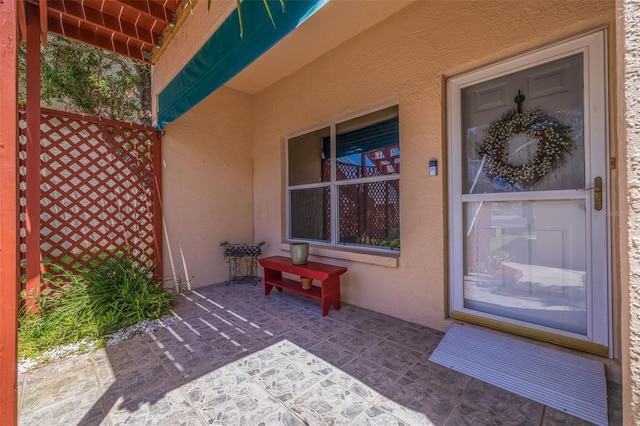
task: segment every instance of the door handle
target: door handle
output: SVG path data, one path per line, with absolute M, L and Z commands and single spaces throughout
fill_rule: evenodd
M 596 176 L 594 180 L 594 208 L 597 212 L 602 210 L 602 179 L 600 176 Z

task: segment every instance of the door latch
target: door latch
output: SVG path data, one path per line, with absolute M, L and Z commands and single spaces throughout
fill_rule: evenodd
M 594 208 L 597 212 L 602 210 L 602 179 L 600 176 L 596 176 L 594 180 Z

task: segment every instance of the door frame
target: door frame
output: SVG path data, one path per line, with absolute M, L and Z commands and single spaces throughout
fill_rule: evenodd
M 475 323 L 605 356 L 612 356 L 611 254 L 609 205 L 610 195 L 608 158 L 608 117 L 606 28 L 598 31 L 566 40 L 460 75 L 447 79 L 448 158 L 449 190 L 449 315 L 454 318 Z M 579 53 L 583 53 L 584 97 L 584 118 L 585 172 L 587 188 L 593 175 L 591 168 L 596 161 L 601 169 L 602 184 L 604 191 L 603 209 L 597 213 L 592 208 L 586 224 L 591 233 L 587 251 L 588 276 L 593 280 L 604 280 L 606 284 L 598 288 L 589 284 L 587 300 L 592 311 L 588 313 L 588 336 L 583 336 L 546 327 L 529 324 L 471 310 L 464 307 L 463 283 L 464 277 L 464 229 L 462 211 L 462 173 L 461 169 L 462 149 L 462 115 L 461 92 L 463 88 Z M 605 242 L 603 270 L 594 271 L 591 266 L 594 255 L 591 248 L 596 241 Z M 595 217 L 605 225 L 595 228 L 590 220 Z M 588 193 L 586 199 L 590 207 L 592 194 Z M 590 117 L 602 117 L 601 121 Z

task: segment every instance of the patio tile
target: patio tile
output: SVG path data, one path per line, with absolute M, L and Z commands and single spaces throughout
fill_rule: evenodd
M 235 317 L 234 321 L 240 320 L 241 321 L 247 321 L 247 318 L 252 316 L 255 313 L 256 307 L 251 305 L 243 302 L 237 302 L 233 304 L 228 304 L 222 311 L 231 316 L 230 318 Z
M 302 309 L 295 305 L 291 304 L 288 306 L 283 308 L 276 313 L 277 316 L 285 320 L 298 327 L 301 327 L 318 318 L 321 317 L 321 310 L 319 306 L 318 306 L 317 310 L 312 311 L 310 310 Z
M 291 359 L 283 350 L 282 345 L 275 344 L 250 354 L 235 362 L 235 365 L 251 376 L 257 376 L 271 369 L 283 364 L 291 361 Z
M 456 371 L 432 362 L 425 356 L 421 356 L 411 368 L 406 372 L 405 377 L 415 381 L 422 381 L 427 387 L 432 385 L 445 387 L 457 395 L 461 395 L 471 381 L 471 377 L 465 375 Z
M 339 311 L 331 310 L 329 316 L 322 317 L 317 301 L 286 292 L 275 292 L 265 298 L 261 285 L 214 285 L 185 294 L 177 303 L 176 310 L 182 314 L 182 322 L 165 329 L 87 354 L 74 356 L 19 375 L 19 398 L 20 424 L 35 425 L 203 424 L 260 425 L 346 424 L 357 425 L 440 425 L 583 424 L 580 420 L 430 362 L 427 358 L 444 333 L 347 304 Z M 621 424 L 621 386 L 608 381 L 610 424 Z
M 189 344 L 168 349 L 158 355 L 166 370 L 180 383 L 184 383 L 194 379 L 232 360 L 231 356 L 239 350 L 233 343 L 226 340 L 221 340 L 224 344 L 221 343 L 215 347 L 208 343 L 203 341 L 199 341 Z
M 396 404 L 400 404 L 406 408 L 424 414 L 432 422 L 437 425 L 442 425 L 457 406 L 459 401 L 459 397 L 444 387 L 426 387 L 421 381 L 413 381 L 405 377 L 402 377 L 385 391 L 383 396 L 374 402 L 382 408 L 389 411 L 389 408 L 386 407 L 391 401 Z M 402 414 L 391 411 L 396 416 L 403 419 Z
M 19 425 L 34 425 L 63 426 L 72 425 L 83 426 L 108 424 L 108 420 L 97 392 L 90 392 L 81 399 L 74 396 L 58 401 L 54 404 L 41 407 L 35 410 L 20 414 Z
M 405 325 L 387 336 L 387 340 L 419 352 L 425 353 L 436 345 L 441 340 L 442 335 L 430 329 L 424 328 L 415 328 L 409 325 Z
M 450 426 L 494 426 L 511 425 L 534 426 L 539 424 L 539 421 L 535 420 L 509 421 L 506 420 L 500 416 L 480 411 L 465 404 L 461 404 L 453 413 L 445 425 Z M 576 423 L 568 423 L 573 425 Z
M 117 376 L 116 380 L 103 382 L 101 386 L 105 403 L 110 407 L 114 405 L 116 401 L 124 399 L 126 405 L 131 401 L 135 401 L 148 394 L 160 394 L 171 390 L 178 387 L 178 383 L 175 378 L 168 374 L 164 368 L 159 363 L 148 365 L 141 365 L 139 369 Z
M 348 362 L 354 359 L 357 355 L 347 350 L 341 345 L 329 341 L 325 341 L 317 344 L 309 349 L 310 352 L 328 362 L 334 366 L 339 368 Z
M 43 367 L 28 376 L 25 385 L 22 403 L 22 413 L 26 413 L 43 407 L 63 404 L 72 395 L 78 393 L 77 406 L 91 406 L 100 396 L 96 383 L 96 377 L 93 367 L 87 363 L 83 363 L 72 371 L 58 368 L 56 364 L 51 364 Z M 69 380 L 69 376 L 73 377 L 73 380 Z
M 370 349 L 363 353 L 363 357 L 383 366 L 390 370 L 400 373 L 408 371 L 419 358 L 427 356 L 419 352 L 411 350 L 392 342 L 385 340 L 379 342 Z
M 375 406 L 371 406 L 360 414 L 351 424 L 351 426 L 411 426 L 403 421 L 384 410 Z
M 214 312 L 218 311 L 219 309 L 206 302 L 205 300 L 198 299 L 194 299 L 189 296 L 182 295 L 178 297 L 178 303 L 174 306 L 173 311 L 176 315 L 182 319 L 192 318 L 198 316 L 205 316 L 210 315 Z
M 379 317 L 380 314 L 372 311 L 354 306 L 343 302 L 340 310 L 331 309 L 329 315 L 331 319 L 344 323 L 351 326 L 354 326 L 363 321 L 370 318 Z
M 543 420 L 541 424 L 543 426 L 569 426 L 567 425 L 576 426 L 592 426 L 592 423 L 581 419 L 571 415 L 559 410 L 549 407 L 545 407 Z M 609 423 L 614 425 L 619 424 L 621 425 L 623 423 Z
M 363 319 L 354 326 L 359 329 L 383 338 L 395 334 L 401 329 L 405 322 L 400 320 L 382 316 L 383 315 L 376 316 L 371 316 Z
M 380 342 L 380 338 L 376 336 L 358 329 L 356 328 L 349 328 L 327 340 L 345 348 L 354 353 L 360 353 L 365 351 Z
M 351 327 L 351 326 L 327 317 L 318 317 L 299 327 L 303 330 L 308 331 L 324 339 L 330 338 L 345 331 Z
M 225 309 L 229 306 L 238 302 L 238 298 L 233 294 L 233 290 L 227 290 L 230 292 L 228 293 L 221 291 L 221 287 L 225 287 L 220 285 L 208 286 L 210 287 L 199 288 L 190 292 L 189 294 L 192 299 L 199 302 L 204 306 L 208 307 L 212 311 L 216 312 L 216 309 Z
M 274 413 L 282 407 L 280 403 L 246 373 L 233 364 L 229 364 L 224 367 L 209 373 L 190 383 L 183 386 L 184 392 L 198 412 L 202 413 L 208 424 L 233 425 L 245 425 L 254 424 Z
M 277 337 L 278 340 L 282 339 L 286 339 L 295 344 L 304 347 L 310 347 L 315 345 L 324 340 L 312 333 L 311 332 L 296 328 L 281 336 Z
M 219 339 L 207 344 L 211 349 L 208 350 L 208 354 L 206 354 L 205 359 L 210 360 L 214 363 L 221 361 L 227 362 L 239 359 L 251 353 L 252 349 L 260 344 L 262 342 L 254 336 L 240 333 L 233 334 L 225 334 Z
M 98 377 L 103 382 L 107 382 L 115 380 L 116 374 L 121 374 L 138 369 L 142 365 L 149 365 L 160 362 L 158 357 L 146 343 L 142 337 L 136 337 L 136 338 L 123 342 L 117 345 L 104 348 L 91 354 Z
M 287 404 L 291 410 L 297 414 L 310 425 L 328 424 L 333 425 L 348 425 L 361 413 L 370 407 L 369 403 L 348 390 L 335 383 L 330 380 L 324 380 L 311 388 L 303 394 Z
M 260 321 L 256 320 L 252 320 L 250 325 L 255 335 L 268 339 L 284 335 L 296 327 L 289 321 L 276 317 L 264 314 L 268 316 L 263 318 Z M 254 328 L 251 324 L 256 324 Z
M 537 425 L 542 415 L 543 405 L 531 400 L 507 391 L 476 379 L 472 379 L 462 396 L 462 403 L 469 406 L 473 409 L 497 416 L 504 420 L 517 422 L 532 421 Z
M 270 415 L 266 418 L 255 425 L 257 426 L 308 426 L 308 424 L 302 419 L 285 407 L 281 407 L 279 410 Z
M 417 425 L 424 426 L 439 425 L 443 423 L 434 422 L 427 414 L 411 408 L 385 397 L 379 397 L 375 402 L 375 406 L 384 411 L 399 419 L 403 422 L 409 425 Z
M 192 326 L 201 333 L 201 337 L 205 339 L 210 337 L 206 334 L 212 331 L 215 333 L 225 332 L 226 333 L 234 331 L 243 330 L 246 328 L 246 324 L 242 324 L 234 318 L 223 312 L 215 312 L 208 315 L 204 315 L 193 318 L 191 321 Z
M 295 358 L 287 357 L 283 359 L 284 362 L 276 365 L 254 376 L 254 379 L 258 382 L 272 395 L 283 402 L 289 401 L 299 396 L 311 387 L 319 382 L 334 371 L 330 365 L 323 361 L 309 354 L 305 357 L 302 353 L 299 358 Z
M 42 380 L 43 378 L 47 378 L 53 375 L 67 374 L 65 373 L 76 371 L 76 369 L 92 365 L 91 357 L 85 356 L 88 354 L 75 354 L 61 360 L 44 364 L 34 369 L 29 372 L 29 379 Z
M 205 421 L 193 408 L 179 389 L 175 389 L 164 393 L 147 393 L 133 397 L 126 397 L 119 398 L 111 408 L 109 416 L 113 425 L 137 424 L 206 425 Z
M 338 370 L 331 376 L 331 380 L 352 391 L 370 402 L 372 402 L 391 386 L 399 377 L 398 373 L 389 370 L 361 357 L 355 359 Z
M 203 343 L 199 336 L 187 327 L 182 324 L 162 329 L 145 336 L 145 340 L 151 349 L 156 354 L 162 354 L 168 352 L 172 352 L 179 348 L 198 345 Z

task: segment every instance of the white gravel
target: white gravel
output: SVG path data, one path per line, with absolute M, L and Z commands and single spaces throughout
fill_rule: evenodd
M 63 359 L 70 356 L 95 351 L 97 345 L 97 341 L 82 340 L 73 344 L 62 345 L 44 352 L 38 359 L 25 358 L 18 360 L 18 374 L 25 373 L 32 369 L 40 364 Z M 172 315 L 167 315 L 155 320 L 146 319 L 141 322 L 122 329 L 115 333 L 104 336 L 106 346 L 111 346 L 127 340 L 133 337 L 138 336 L 146 335 L 158 330 L 178 323 L 179 319 Z

